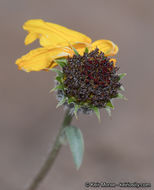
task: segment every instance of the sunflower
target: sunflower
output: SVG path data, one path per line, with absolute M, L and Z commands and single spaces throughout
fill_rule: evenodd
M 124 89 L 120 81 L 125 75 L 125 73 L 117 74 L 119 69 L 116 65 L 116 59 L 110 57 L 117 54 L 118 50 L 118 46 L 111 41 L 103 39 L 94 42 L 87 36 L 78 32 L 56 24 L 45 22 L 42 20 L 28 20 L 22 27 L 29 32 L 25 39 L 25 44 L 27 45 L 38 39 L 42 47 L 35 49 L 18 59 L 17 59 L 16 63 L 19 69 L 28 72 L 32 71 L 49 70 L 55 71 L 57 73 L 56 80 L 56 87 L 50 91 L 57 91 L 57 95 L 59 102 L 57 107 L 64 105 L 68 107 L 71 112 L 77 116 L 78 111 L 82 111 L 84 113 L 88 113 L 95 112 L 98 118 L 100 119 L 99 109 L 104 107 L 111 116 L 111 111 L 114 107 L 112 103 L 112 99 L 117 98 L 126 99 L 119 91 Z M 54 69 L 58 64 L 61 69 Z
M 38 48 L 30 51 L 29 53 L 16 60 L 16 64 L 17 64 L 19 69 L 28 72 L 33 71 L 48 70 L 58 65 L 55 61 L 55 59 L 63 57 L 73 56 L 74 52 L 72 48 L 74 48 L 78 51 L 81 56 L 84 52 L 86 47 L 91 51 L 95 50 L 97 48 L 104 53 L 105 56 L 113 56 L 117 54 L 118 50 L 118 46 L 113 43 L 112 41 L 103 39 L 99 40 L 96 41 L 92 43 L 92 40 L 87 36 L 81 33 L 67 28 L 53 23 L 46 22 L 40 19 L 36 19 L 32 20 L 29 20 L 23 24 L 23 29 L 29 32 L 25 39 L 25 45 L 27 45 L 33 42 L 37 39 L 39 39 L 39 40 L 41 47 Z M 116 62 L 115 58 L 113 61 Z

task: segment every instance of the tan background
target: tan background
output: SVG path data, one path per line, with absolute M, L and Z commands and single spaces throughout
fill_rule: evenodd
M 39 190 L 49 190 L 53 189 L 74 190 L 85 189 L 84 184 L 85 181 L 104 181 L 117 182 L 121 181 L 140 182 L 154 182 L 154 87 L 153 83 L 154 79 L 154 0 L 58 0 L 0 0 L 0 55 L 1 59 L 0 64 L 0 190 L 23 190 L 30 182 L 43 162 L 48 151 L 51 147 L 63 118 L 64 113 L 62 108 L 56 109 L 55 107 L 57 102 L 54 94 L 48 94 L 49 90 L 53 87 L 54 74 L 50 72 L 33 72 L 28 74 L 18 70 L 14 63 L 16 59 L 28 51 L 32 48 L 37 47 L 38 43 L 25 48 L 23 41 L 26 34 L 21 27 L 26 20 L 35 18 L 39 18 L 60 24 L 87 34 L 94 40 L 104 38 L 112 40 L 119 45 L 120 51 L 118 56 L 119 60 L 120 71 L 129 73 L 123 82 L 127 90 L 125 94 L 129 100 L 128 102 L 116 100 L 115 105 L 116 108 L 112 115 L 111 120 L 103 110 L 102 113 L 102 122 L 100 125 L 95 116 L 85 116 L 81 115 L 78 121 L 74 119 L 73 123 L 81 128 L 85 141 L 85 152 L 83 164 L 80 170 L 76 171 L 73 163 L 71 154 L 68 147 L 64 147 L 60 153 L 52 171 L 44 181 Z

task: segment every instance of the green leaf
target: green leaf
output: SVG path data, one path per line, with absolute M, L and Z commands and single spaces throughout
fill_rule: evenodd
M 56 108 L 57 108 L 64 104 L 66 100 L 66 97 L 65 97 L 57 104 Z
M 87 53 L 88 55 L 89 51 L 87 47 L 85 49 L 85 53 Z
M 55 88 L 54 88 L 50 90 L 50 93 L 59 89 L 61 90 L 65 89 L 64 88 L 62 84 L 57 85 Z
M 126 73 L 120 73 L 119 75 L 118 73 L 119 79 L 120 80 L 126 76 L 128 74 Z
M 114 107 L 111 101 L 108 101 L 106 104 L 106 106 L 111 108 L 114 109 Z
M 124 91 L 125 91 L 125 88 L 121 85 L 119 89 L 119 90 Z
M 123 95 L 121 93 L 118 93 L 117 97 L 116 95 L 116 98 L 121 99 L 127 100 L 127 98 Z
M 99 108 L 95 107 L 92 108 L 96 115 L 99 121 L 101 121 L 100 117 L 100 113 Z
M 62 67 L 66 66 L 67 62 L 67 60 L 63 58 L 59 59 L 55 59 L 55 61 L 58 65 Z
M 78 57 L 79 55 L 79 54 L 77 50 L 72 46 L 72 48 L 74 52 Z
M 105 109 L 109 116 L 111 117 L 111 111 L 110 107 L 105 107 Z
M 74 126 L 68 126 L 64 129 L 67 139 L 67 140 L 69 144 L 73 157 L 74 161 L 75 164 L 77 169 L 79 169 L 82 163 L 84 150 L 84 142 L 82 134 L 79 128 L 78 128 Z

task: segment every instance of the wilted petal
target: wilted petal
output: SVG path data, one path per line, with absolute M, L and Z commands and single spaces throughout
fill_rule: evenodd
M 27 72 L 34 71 L 46 70 L 50 67 L 51 68 L 57 65 L 52 61 L 56 58 L 60 58 L 61 57 L 68 56 L 70 51 L 69 48 L 57 48 L 46 47 L 42 48 L 38 48 L 31 51 L 27 54 L 16 60 L 16 64 L 17 64 L 19 69 Z
M 102 39 L 103 40 L 98 40 L 92 43 L 92 49 L 93 51 L 96 47 L 97 48 L 105 54 L 105 56 L 113 56 L 117 54 L 118 50 L 118 46 L 111 41 L 110 40 L 106 40 Z
M 31 43 L 38 38 L 40 39 L 40 44 L 43 46 L 51 46 L 49 45 L 56 46 L 61 44 L 61 42 L 66 44 L 65 45 L 65 46 L 69 46 L 69 44 L 74 44 L 72 43 L 78 42 L 91 43 L 91 39 L 85 35 L 76 31 L 72 30 L 67 28 L 53 23 L 45 22 L 43 20 L 39 19 L 33 19 L 35 20 L 30 20 L 24 23 L 23 28 L 29 32 L 28 40 L 26 38 L 25 43 L 27 44 Z M 35 36 L 33 35 L 36 34 Z

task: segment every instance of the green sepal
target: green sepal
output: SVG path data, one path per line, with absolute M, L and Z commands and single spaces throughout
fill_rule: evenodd
M 100 116 L 100 112 L 99 108 L 95 107 L 92 108 L 96 115 L 99 121 L 101 121 Z
M 79 55 L 79 54 L 77 50 L 72 46 L 72 48 L 74 52 L 78 57 Z
M 126 73 L 120 73 L 119 75 L 118 73 L 119 79 L 120 80 L 126 76 L 128 74 Z
M 56 59 L 56 61 L 61 62 L 65 64 L 69 63 L 68 62 L 66 58 L 58 58 L 60 59 Z
M 79 169 L 82 163 L 84 151 L 84 142 L 82 133 L 79 128 L 78 128 L 74 126 L 68 126 L 64 128 L 64 132 L 65 132 L 68 143 L 69 143 L 70 149 L 72 153 L 74 161 L 75 164 L 77 169 Z
M 78 109 L 81 107 L 79 105 L 75 104 L 74 107 L 74 114 L 76 118 L 77 120 L 78 118 L 78 114 L 77 116 Z
M 124 91 L 125 91 L 125 88 L 121 85 L 119 89 L 119 90 Z
M 60 107 L 62 105 L 66 102 L 66 97 L 64 97 L 64 98 L 60 100 L 61 101 L 57 104 L 56 108 Z
M 111 111 L 110 107 L 105 107 L 106 112 L 108 113 L 109 117 L 111 117 Z
M 62 77 L 58 76 L 57 75 L 56 80 L 61 83 L 62 81 Z
M 54 60 L 57 64 L 63 68 L 64 67 L 67 65 L 67 60 L 63 58 L 59 59 L 56 59 Z
M 64 88 L 62 84 L 60 84 L 58 85 L 52 89 L 51 88 L 50 93 L 57 90 L 63 90 Z
M 114 109 L 114 106 L 111 101 L 109 101 L 106 103 L 106 107 L 108 107 Z
M 69 97 L 67 102 L 68 102 L 69 105 L 71 103 L 74 102 L 74 98 L 73 97 Z
M 85 49 L 85 53 L 87 53 L 88 55 L 89 51 L 87 47 Z
M 57 73 L 59 75 L 57 76 L 63 77 L 63 72 L 62 72 L 59 70 L 55 68 L 52 68 L 51 71 L 53 71 Z
M 116 98 L 121 99 L 127 100 L 127 98 L 123 95 L 120 93 L 118 93 L 116 97 Z

